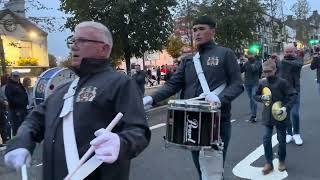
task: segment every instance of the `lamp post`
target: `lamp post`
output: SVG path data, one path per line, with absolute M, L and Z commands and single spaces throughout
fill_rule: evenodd
M 2 74 L 3 76 L 6 72 L 6 66 L 5 57 L 3 44 L 3 40 L 0 34 L 0 54 L 1 64 L 2 70 Z

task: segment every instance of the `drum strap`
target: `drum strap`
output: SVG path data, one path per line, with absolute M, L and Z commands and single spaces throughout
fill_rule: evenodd
M 203 92 L 206 94 L 210 92 L 210 90 L 203 72 L 202 67 L 200 61 L 200 55 L 198 51 L 194 56 L 193 59 L 194 64 L 196 72 L 202 88 Z
M 76 141 L 74 128 L 73 109 L 74 97 L 79 79 L 80 78 L 76 78 L 71 84 L 69 88 L 67 93 L 64 96 L 64 102 L 62 110 L 59 117 L 63 118 L 63 137 L 65 150 L 65 154 L 68 171 L 69 173 L 73 171 L 77 166 L 78 165 L 80 160 Z M 99 161 L 95 156 L 93 156 L 80 167 L 72 177 L 71 179 L 74 180 L 82 180 L 84 179 L 103 163 L 100 159 Z
M 210 89 L 207 82 L 205 77 L 204 74 L 200 61 L 200 55 L 198 51 L 194 56 L 193 59 L 194 64 L 197 75 L 200 82 L 200 84 L 205 95 L 206 94 L 210 92 Z M 226 87 L 226 83 L 223 83 L 223 84 L 216 88 L 213 92 L 215 92 L 216 95 L 220 94 L 225 88 Z
M 75 137 L 73 117 L 73 105 L 75 90 L 79 80 L 78 78 L 73 81 L 69 87 L 68 91 L 64 96 L 64 103 L 59 117 L 64 119 L 63 120 L 63 137 L 64 143 L 65 155 L 67 166 L 69 172 L 75 168 L 80 159 L 79 156 Z

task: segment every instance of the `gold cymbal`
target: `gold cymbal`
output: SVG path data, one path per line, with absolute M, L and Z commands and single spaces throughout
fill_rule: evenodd
M 286 119 L 287 115 L 287 112 L 285 112 L 279 115 L 278 114 L 279 109 L 283 107 L 282 102 L 280 101 L 275 102 L 272 106 L 272 114 L 275 120 L 276 119 L 278 121 L 282 121 Z
M 262 90 L 262 95 L 271 96 L 271 91 L 268 87 L 264 87 Z
M 271 99 L 272 97 L 272 95 L 271 91 L 268 87 L 264 87 L 262 90 L 262 95 L 267 96 L 271 97 L 269 98 Z M 264 105 L 267 106 L 269 106 L 271 104 L 271 100 L 270 101 L 264 101 Z

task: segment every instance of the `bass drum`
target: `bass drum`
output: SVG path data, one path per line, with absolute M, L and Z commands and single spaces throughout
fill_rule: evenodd
M 37 80 L 33 90 L 33 95 L 34 105 L 38 105 L 45 101 L 45 100 L 48 96 L 52 94 L 52 92 L 60 86 L 69 82 L 73 81 L 77 76 L 73 71 L 67 68 L 63 68 L 57 67 L 56 68 L 52 68 L 47 70 L 41 74 Z

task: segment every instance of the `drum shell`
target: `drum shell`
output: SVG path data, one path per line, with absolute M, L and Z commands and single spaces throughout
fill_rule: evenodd
M 168 108 L 167 126 L 166 133 L 166 143 L 193 150 L 199 150 L 202 148 L 210 148 L 214 144 L 218 144 L 220 141 L 220 109 L 209 109 L 206 107 L 201 107 L 201 105 L 184 106 L 180 104 L 176 105 L 171 103 Z

